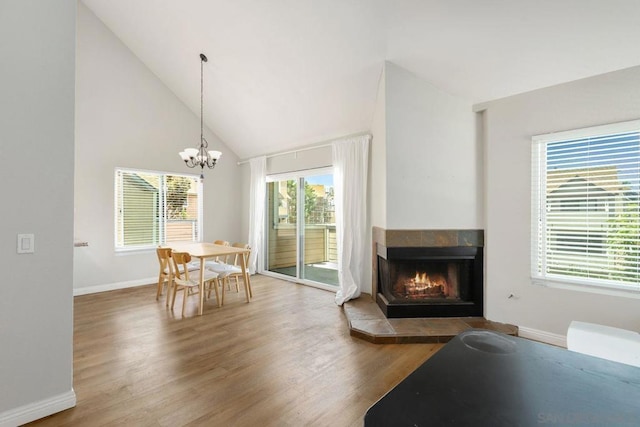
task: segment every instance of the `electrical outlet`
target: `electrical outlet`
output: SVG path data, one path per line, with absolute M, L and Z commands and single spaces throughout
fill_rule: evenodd
M 34 246 L 34 234 L 18 234 L 17 239 L 17 253 L 20 254 L 34 253 L 35 249 Z

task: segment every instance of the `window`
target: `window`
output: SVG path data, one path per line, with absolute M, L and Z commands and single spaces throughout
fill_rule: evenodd
M 590 287 L 604 287 L 640 291 L 640 120 L 533 137 L 532 145 L 532 277 L 534 282 L 545 283 L 573 284 Z
M 115 250 L 149 249 L 174 241 L 198 241 L 201 234 L 202 220 L 202 185 L 195 175 L 182 175 L 135 170 L 116 169 L 115 176 Z

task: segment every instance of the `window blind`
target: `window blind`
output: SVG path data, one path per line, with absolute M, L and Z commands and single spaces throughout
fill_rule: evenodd
M 201 184 L 195 176 L 133 170 L 117 169 L 115 175 L 115 250 L 147 249 L 173 241 L 198 241 L 201 234 L 202 202 Z
M 534 281 L 557 281 L 589 286 L 611 287 L 638 291 L 640 286 L 640 120 L 534 137 L 532 145 L 532 229 L 531 268 Z

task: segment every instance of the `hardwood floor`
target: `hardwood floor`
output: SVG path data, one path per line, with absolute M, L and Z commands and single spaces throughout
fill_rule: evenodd
M 154 285 L 74 297 L 74 387 L 77 397 L 77 407 L 29 424 L 35 426 L 91 426 L 114 425 L 141 426 L 360 426 L 367 408 L 438 350 L 442 344 L 373 344 L 350 336 L 343 310 L 334 304 L 332 293 L 263 276 L 255 276 L 252 280 L 254 299 L 247 305 L 243 293 L 227 292 L 224 307 L 216 308 L 214 299 L 207 301 L 203 316 L 197 316 L 197 296 L 189 299 L 184 319 L 180 317 L 180 294 L 173 313 L 165 308 L 164 297 L 156 302 Z

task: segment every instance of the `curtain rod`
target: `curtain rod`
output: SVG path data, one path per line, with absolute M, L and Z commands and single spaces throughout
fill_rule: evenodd
M 292 150 L 285 151 L 266 155 L 265 157 L 270 158 L 290 154 L 294 154 L 300 152 L 322 148 L 331 146 L 334 141 L 342 139 L 356 137 L 358 136 L 371 135 L 367 132 L 359 132 L 361 133 L 352 134 L 341 137 L 338 137 L 330 140 L 326 140 L 323 142 L 316 145 L 307 146 Z M 252 159 L 246 159 L 237 162 L 237 165 L 241 165 L 249 162 Z

